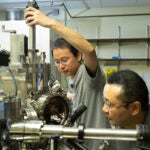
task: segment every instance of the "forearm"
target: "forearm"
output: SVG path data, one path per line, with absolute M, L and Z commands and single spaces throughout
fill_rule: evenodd
M 59 22 L 51 18 L 50 18 L 44 14 L 40 11 L 32 7 L 28 7 L 25 11 L 25 13 L 24 17 L 26 21 L 26 23 L 30 26 L 37 24 L 42 26 L 45 27 L 49 28 L 55 31 L 56 32 L 77 49 L 82 53 L 84 53 L 86 55 L 90 55 L 94 50 L 93 46 L 84 38 L 79 34 L 70 28 L 69 28 L 65 26 Z
M 59 22 L 51 18 L 50 18 L 44 14 L 40 11 L 32 7 L 28 7 L 25 11 L 25 13 L 24 17 L 26 21 L 26 23 L 30 26 L 35 25 L 39 24 L 38 25 L 49 28 L 53 30 L 57 33 L 67 41 L 79 51 L 84 54 L 84 63 L 88 69 L 91 73 L 95 73 L 97 65 L 97 61 L 96 54 L 94 48 L 91 43 L 90 43 L 83 37 L 72 29 L 65 26 Z
M 72 29 L 67 27 L 60 23 L 56 21 L 54 21 L 54 24 L 49 27 L 61 36 L 72 45 L 82 53 L 83 53 L 87 55 L 94 51 L 94 49 L 92 45 L 83 37 L 78 33 L 76 32 Z

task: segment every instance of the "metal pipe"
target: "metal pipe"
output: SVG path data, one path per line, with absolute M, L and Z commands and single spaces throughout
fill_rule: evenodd
M 29 29 L 29 50 L 35 50 L 36 48 L 35 44 L 36 38 L 36 31 L 35 33 L 36 28 L 34 24 L 33 26 L 30 26 Z M 29 0 L 30 3 L 35 3 L 35 0 Z
M 11 139 L 20 140 L 22 136 L 22 140 L 33 140 L 33 136 L 37 137 L 38 136 L 41 138 L 49 138 L 53 136 L 54 135 L 58 135 L 63 138 L 77 139 L 79 137 L 79 133 L 80 131 L 78 127 L 77 128 L 73 127 L 65 127 L 61 125 L 44 125 L 42 121 L 37 121 L 32 120 L 32 121 L 18 123 L 12 124 L 10 130 L 9 129 L 10 137 Z M 86 128 L 82 130 L 83 134 L 83 138 L 86 139 L 105 139 L 110 140 L 114 139 L 116 140 L 133 141 L 137 141 L 138 137 L 139 139 L 139 134 L 137 130 L 135 129 L 100 129 L 90 128 Z M 29 135 L 30 133 L 30 137 Z
M 30 63 L 35 64 L 37 63 L 37 59 L 36 54 L 37 56 L 36 52 L 37 54 L 36 45 L 36 26 L 34 25 L 32 26 L 30 26 L 29 29 L 29 45 L 28 49 L 29 47 L 29 52 L 27 52 L 31 54 L 28 54 L 29 56 Z M 39 8 L 35 0 L 29 0 L 27 7 L 30 7 L 31 6 L 37 9 Z
M 84 129 L 84 139 L 106 139 L 110 140 L 112 139 L 121 140 L 136 141 L 137 139 L 137 131 L 135 130 L 127 130 L 119 129 L 115 130 L 109 129 L 103 129 L 87 128 L 88 129 Z M 73 128 L 60 126 L 56 126 L 46 125 L 47 126 L 43 126 L 43 128 L 41 130 L 41 137 L 46 138 L 50 137 L 50 135 L 57 134 L 58 134 L 63 138 L 78 138 L 79 129 L 77 128 Z
M 136 141 L 137 139 L 137 132 L 136 130 L 132 130 L 118 129 L 85 129 L 84 132 L 85 138 L 96 139 L 104 139 L 110 140 L 112 139 L 117 140 L 121 140 Z
M 29 41 L 29 50 L 35 50 L 36 48 L 35 44 L 36 38 L 36 32 L 35 31 L 36 29 L 35 24 L 34 26 L 30 26 L 29 29 L 29 38 L 30 36 Z

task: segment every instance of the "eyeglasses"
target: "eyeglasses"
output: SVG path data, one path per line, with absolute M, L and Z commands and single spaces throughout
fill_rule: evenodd
M 130 103 L 122 104 L 113 104 L 108 101 L 104 98 L 103 97 L 103 101 L 105 105 L 106 103 L 108 110 L 112 110 L 114 107 L 118 107 L 123 106 L 127 107 L 131 102 Z
M 66 65 L 70 59 L 69 57 L 64 57 L 59 60 L 55 60 L 55 64 L 58 65 L 61 63 L 62 65 Z

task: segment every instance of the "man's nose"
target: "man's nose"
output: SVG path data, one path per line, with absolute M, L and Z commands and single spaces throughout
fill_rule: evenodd
M 58 67 L 61 69 L 65 67 L 65 65 L 61 63 L 60 63 L 59 62 Z
M 104 104 L 102 109 L 104 113 L 108 113 L 109 111 L 107 106 L 104 102 Z

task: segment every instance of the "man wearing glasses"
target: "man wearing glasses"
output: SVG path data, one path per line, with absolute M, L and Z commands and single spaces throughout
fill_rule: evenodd
M 118 128 L 131 129 L 136 129 L 136 125 L 141 124 L 148 124 L 150 123 L 150 119 L 147 118 L 150 117 L 149 106 L 149 94 L 148 89 L 145 82 L 144 81 L 138 74 L 130 70 L 123 70 L 121 71 L 115 72 L 111 74 L 108 78 L 108 82 L 106 84 L 104 88 L 103 94 L 104 98 L 103 97 L 104 103 L 103 110 L 108 118 L 111 125 Z M 134 142 L 119 142 L 115 145 L 119 148 L 114 149 L 117 150 L 131 150 L 136 147 L 136 143 Z M 120 143 L 120 148 L 119 144 Z M 140 149 L 135 149 L 138 150 Z
M 67 27 L 55 20 L 46 16 L 40 11 L 34 8 L 30 7 L 25 10 L 25 14 L 24 16 L 27 24 L 30 26 L 37 24 L 49 28 L 54 31 L 62 37 L 56 40 L 52 49 L 52 54 L 54 58 L 56 66 L 60 73 L 61 73 L 65 76 L 70 76 L 73 81 L 74 93 L 73 99 L 75 107 L 79 107 L 79 105 L 83 104 L 87 106 L 87 110 L 83 114 L 78 120 L 77 124 L 84 123 L 86 128 L 105 128 L 109 125 L 108 120 L 102 110 L 103 103 L 102 98 L 102 94 L 103 88 L 105 84 L 105 78 L 104 74 L 100 68 L 99 65 L 94 48 L 88 41 L 79 34 L 73 30 Z M 97 150 L 100 144 L 99 140 L 94 141 L 93 139 L 85 143 L 89 150 Z M 82 56 L 83 55 L 84 59 L 82 62 Z

